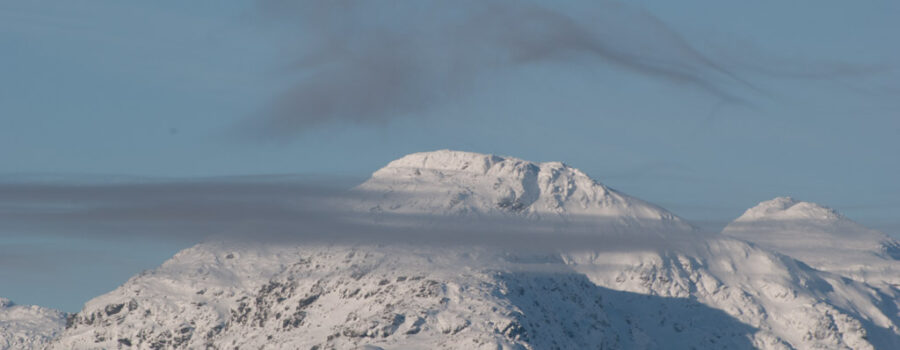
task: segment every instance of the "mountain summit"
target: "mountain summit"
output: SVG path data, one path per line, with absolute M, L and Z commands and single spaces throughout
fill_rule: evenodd
M 741 239 L 798 259 L 816 268 L 842 274 L 855 279 L 877 284 L 884 282 L 900 286 L 900 243 L 881 232 L 869 229 L 851 220 L 834 210 L 815 203 L 799 201 L 789 197 L 779 197 L 760 203 L 747 211 L 723 229 L 724 235 Z
M 355 189 L 370 198 L 356 208 L 375 213 L 445 215 L 462 215 L 480 217 L 524 218 L 543 221 L 576 223 L 593 226 L 597 232 L 608 231 L 650 230 L 657 231 L 689 231 L 693 228 L 677 216 L 655 205 L 621 193 L 598 182 L 580 170 L 559 162 L 538 163 L 510 157 L 448 150 L 410 154 L 392 162 L 374 173 L 370 179 Z
M 777 197 L 771 200 L 764 201 L 746 211 L 734 222 L 765 221 L 813 220 L 824 221 L 831 221 L 846 220 L 843 216 L 834 210 L 815 203 L 800 201 L 796 200 L 791 197 Z

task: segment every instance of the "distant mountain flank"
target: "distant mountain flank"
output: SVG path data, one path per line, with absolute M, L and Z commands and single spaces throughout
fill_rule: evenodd
M 887 283 L 900 287 L 900 242 L 878 231 L 869 229 L 852 221 L 834 210 L 814 203 L 801 201 L 788 197 L 780 197 L 762 202 L 747 211 L 723 229 L 724 235 L 741 239 L 798 259 L 818 269 L 838 273 L 859 280 L 871 283 Z
M 33 349 L 41 349 L 51 340 L 61 333 L 66 323 L 66 314 L 57 310 L 31 305 L 17 305 L 8 299 L 0 297 L 0 350 Z

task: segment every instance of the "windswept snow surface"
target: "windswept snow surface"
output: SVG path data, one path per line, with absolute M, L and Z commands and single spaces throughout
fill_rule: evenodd
M 40 349 L 61 332 L 66 324 L 66 314 L 57 310 L 36 306 L 15 305 L 8 299 L 0 297 L 0 350 L 35 349 Z
M 757 244 L 762 247 L 793 257 L 815 268 L 840 274 L 857 280 L 874 284 L 885 283 L 900 287 L 900 242 L 880 232 L 866 228 L 850 220 L 833 210 L 814 203 L 798 201 L 789 197 L 779 197 L 761 203 L 747 211 L 724 229 L 723 234 Z
M 393 244 L 304 244 L 280 246 L 244 243 L 204 243 L 182 251 L 158 268 L 135 276 L 118 289 L 89 301 L 50 349 L 136 348 L 297 349 L 571 349 L 594 348 L 621 349 L 792 349 L 900 349 L 900 320 L 897 289 L 886 285 L 872 285 L 831 272 L 817 270 L 790 257 L 729 236 L 700 237 L 683 220 L 658 207 L 607 188 L 576 169 L 557 163 L 532 163 L 516 159 L 462 152 L 441 151 L 409 155 L 388 165 L 356 189 L 369 195 L 352 206 L 371 215 L 396 214 L 448 216 L 471 222 L 497 216 L 522 220 L 530 225 L 575 221 L 593 227 L 598 237 L 635 232 L 648 240 L 681 238 L 692 244 L 611 249 L 598 245 L 566 249 L 522 250 L 488 247 Z

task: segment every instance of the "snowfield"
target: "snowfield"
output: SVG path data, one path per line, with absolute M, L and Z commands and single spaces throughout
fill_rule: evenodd
M 752 242 L 762 247 L 788 255 L 821 270 L 833 272 L 864 282 L 877 285 L 886 284 L 900 287 L 900 243 L 880 232 L 863 227 L 831 209 L 813 203 L 798 201 L 788 197 L 780 197 L 769 201 L 763 202 L 747 211 L 723 230 L 724 235 Z
M 38 349 L 58 335 L 65 328 L 66 315 L 59 311 L 38 306 L 15 305 L 8 299 L 0 297 L 0 349 Z
M 370 220 L 401 215 L 428 215 L 473 223 L 498 216 L 531 227 L 552 227 L 546 233 L 562 241 L 568 238 L 559 232 L 573 227 L 594 235 L 578 247 L 564 244 L 525 248 L 522 242 L 509 242 L 509 249 L 499 246 L 404 244 L 283 244 L 206 242 L 181 251 L 159 267 L 136 276 L 112 292 L 89 301 L 47 348 L 65 349 L 519 349 L 900 349 L 897 242 L 878 232 L 865 229 L 827 208 L 782 197 L 759 204 L 726 228 L 723 235 L 703 235 L 677 216 L 653 204 L 622 194 L 561 163 L 535 163 L 513 158 L 447 150 L 413 154 L 386 165 L 353 191 L 364 194 L 356 201 L 342 203 Z M 648 244 L 618 246 L 623 235 Z M 50 330 L 29 345 L 37 348 L 54 334 Z M 426 233 L 430 221 L 416 223 Z

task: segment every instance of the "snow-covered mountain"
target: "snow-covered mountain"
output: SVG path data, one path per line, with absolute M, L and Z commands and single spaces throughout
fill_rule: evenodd
M 519 348 L 589 348 L 601 345 L 613 348 L 640 348 L 643 343 L 661 345 L 659 339 L 672 338 L 672 344 L 703 347 L 711 341 L 746 348 L 752 341 L 746 337 L 751 328 L 714 309 L 688 299 L 674 299 L 612 290 L 597 286 L 583 275 L 573 272 L 559 258 L 529 265 L 488 251 L 405 247 L 321 247 L 270 248 L 200 245 L 178 255 L 157 270 L 134 279 L 115 292 L 91 301 L 54 348 L 109 348 L 128 345 L 144 348 L 248 348 L 349 349 L 371 346 L 386 348 L 514 349 Z M 263 274 L 254 268 L 241 275 L 245 266 L 272 267 L 278 262 L 279 273 Z
M 837 273 L 857 280 L 875 284 L 883 282 L 900 287 L 900 242 L 880 232 L 863 227 L 833 210 L 814 203 L 798 201 L 788 197 L 780 197 L 761 203 L 747 211 L 724 229 L 723 234 L 754 243 L 762 247 L 788 255 L 818 269 Z
M 589 227 L 595 234 L 607 234 L 617 232 L 661 232 L 670 233 L 694 230 L 684 220 L 660 207 L 614 190 L 596 181 L 581 171 L 559 162 L 536 163 L 515 158 L 459 151 L 441 150 L 410 154 L 392 162 L 374 173 L 370 179 L 357 187 L 356 191 L 364 194 L 347 205 L 356 209 L 376 213 L 501 218 L 521 218 L 558 224 L 567 223 L 580 229 Z
M 801 348 L 894 348 L 898 346 L 896 296 L 833 274 L 816 271 L 787 257 L 776 255 L 734 239 L 713 240 L 690 253 L 660 252 L 582 253 L 523 257 L 490 250 L 391 246 L 320 246 L 286 247 L 203 244 L 183 251 L 157 269 L 135 277 L 115 291 L 90 301 L 51 349 L 91 348 L 302 348 L 339 349 L 375 346 L 382 348 L 516 349 L 593 348 L 753 348 L 774 349 Z
M 62 331 L 66 323 L 66 314 L 56 310 L 32 305 L 15 305 L 7 298 L 0 298 L 0 350 L 33 349 L 38 349 L 44 346 Z
M 896 288 L 846 278 L 837 272 L 823 271 L 755 244 L 726 236 L 703 237 L 674 215 L 658 207 L 607 188 L 576 169 L 557 163 L 533 163 L 511 158 L 451 151 L 412 154 L 388 165 L 356 189 L 364 198 L 350 205 L 369 214 L 434 215 L 472 222 L 498 216 L 532 225 L 573 221 L 593 227 L 596 245 L 523 251 L 491 247 L 384 244 L 294 244 L 204 243 L 180 252 L 158 268 L 135 276 L 118 289 L 88 302 L 50 349 L 133 348 L 298 349 L 407 349 L 430 348 L 463 349 L 682 348 L 841 349 L 900 348 L 900 299 Z M 645 246 L 615 247 L 609 233 L 627 234 L 651 230 L 683 245 L 661 245 L 649 235 Z

